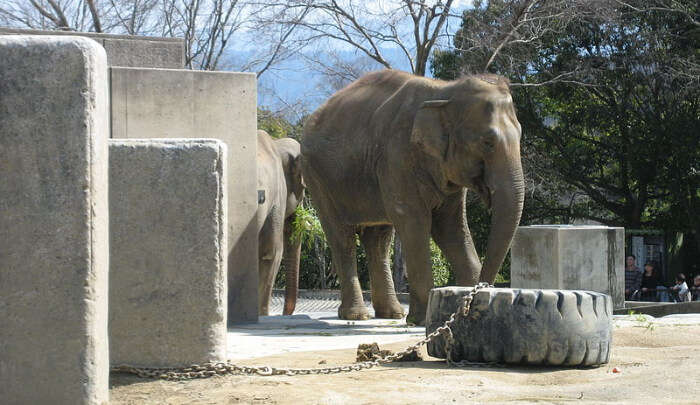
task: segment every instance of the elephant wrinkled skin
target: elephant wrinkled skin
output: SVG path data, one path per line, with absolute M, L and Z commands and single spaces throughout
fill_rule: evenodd
M 264 131 L 257 131 L 257 163 L 258 189 L 265 191 L 264 202 L 258 205 L 257 216 L 259 243 L 259 279 L 258 283 L 259 315 L 268 315 L 272 289 L 276 275 L 283 259 L 285 264 L 286 288 L 284 314 L 289 315 L 293 313 L 297 295 L 301 241 L 292 241 L 291 235 L 295 209 L 303 199 L 304 185 L 301 176 L 300 157 L 300 144 L 291 138 L 273 139 Z
M 493 282 L 506 254 L 519 221 L 523 204 L 523 178 L 520 159 L 521 128 L 516 116 L 507 81 L 497 76 L 472 76 L 449 82 L 424 78 L 397 71 L 386 70 L 368 74 L 335 94 L 307 120 L 302 141 L 302 172 L 315 203 L 332 252 L 333 263 L 341 282 L 341 305 L 338 315 L 343 319 L 367 319 L 369 314 L 363 303 L 356 267 L 355 234 L 359 234 L 367 253 L 372 291 L 372 301 L 377 317 L 399 318 L 404 314 L 395 294 L 389 263 L 389 248 L 393 227 L 399 236 L 404 248 L 410 287 L 409 321 L 423 325 L 429 291 L 433 286 L 429 245 L 431 235 L 451 264 L 458 285 L 473 285 L 479 281 Z M 466 188 L 477 192 L 492 211 L 491 228 L 483 268 L 473 244 L 465 213 Z

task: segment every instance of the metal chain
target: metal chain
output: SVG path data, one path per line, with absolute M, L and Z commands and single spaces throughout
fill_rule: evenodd
M 413 352 L 418 351 L 420 347 L 436 339 L 441 335 L 446 335 L 446 361 L 448 365 L 458 367 L 491 366 L 496 363 L 483 363 L 453 360 L 452 351 L 455 341 L 451 326 L 458 318 L 467 316 L 470 310 L 472 299 L 478 290 L 492 286 L 487 283 L 479 283 L 461 299 L 457 309 L 444 324 L 415 344 L 400 352 L 395 353 L 373 360 L 342 366 L 319 368 L 281 368 L 266 366 L 241 366 L 228 362 L 212 362 L 180 368 L 160 368 L 138 367 L 122 365 L 111 368 L 111 372 L 118 372 L 134 374 L 143 378 L 155 378 L 169 380 L 184 380 L 202 378 L 207 378 L 218 375 L 256 375 L 263 376 L 284 375 L 289 376 L 319 374 L 332 374 L 369 369 L 379 365 L 393 362 Z

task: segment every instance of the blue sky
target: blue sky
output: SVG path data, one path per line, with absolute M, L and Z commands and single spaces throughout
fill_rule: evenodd
M 324 84 L 324 76 L 310 67 L 308 62 L 301 57 L 294 57 L 281 63 L 265 73 L 260 77 L 258 85 L 258 105 L 274 111 L 284 109 L 285 104 L 294 105 L 306 109 L 310 112 L 319 106 L 331 94 Z M 398 49 L 382 49 L 383 53 L 395 69 L 410 71 L 410 66 L 405 58 Z M 360 56 L 359 52 L 352 50 L 336 50 L 336 53 L 343 57 L 351 60 Z M 383 68 L 377 64 L 377 69 Z

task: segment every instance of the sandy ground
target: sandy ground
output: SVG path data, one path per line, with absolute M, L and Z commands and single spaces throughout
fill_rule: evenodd
M 531 367 L 481 368 L 458 369 L 449 367 L 437 359 L 426 357 L 427 361 L 398 363 L 358 372 L 334 375 L 288 377 L 284 376 L 263 377 L 231 376 L 183 382 L 145 380 L 122 374 L 111 374 L 111 404 L 118 404 L 371 404 L 520 403 L 649 403 L 700 404 L 700 324 L 696 322 L 663 322 L 664 318 L 654 319 L 629 318 L 616 320 L 611 362 L 601 367 L 582 369 Z M 270 356 L 237 360 L 237 364 L 287 367 L 314 367 L 352 363 L 355 359 L 355 349 L 326 350 L 321 344 L 316 351 L 282 353 Z M 382 344 L 382 348 L 400 350 L 416 340 Z M 372 335 L 355 336 L 358 344 L 372 342 Z

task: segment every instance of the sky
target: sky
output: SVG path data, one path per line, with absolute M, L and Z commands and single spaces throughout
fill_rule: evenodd
M 288 118 L 292 119 L 304 112 L 312 112 L 331 95 L 328 85 L 324 85 L 325 77 L 310 67 L 308 62 L 300 57 L 294 57 L 281 63 L 274 68 L 264 73 L 258 80 L 258 106 L 275 111 L 293 109 Z M 399 49 L 382 49 L 383 53 L 395 69 L 410 71 L 410 67 L 406 59 L 400 53 Z M 358 57 L 359 53 L 353 50 L 335 51 L 342 56 L 350 60 Z M 383 68 L 377 64 L 377 70 Z

